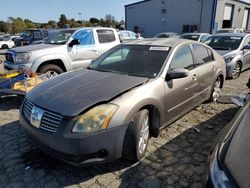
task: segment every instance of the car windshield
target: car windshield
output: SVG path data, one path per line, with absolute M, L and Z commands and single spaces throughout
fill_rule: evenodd
M 107 52 L 92 63 L 89 67 L 89 69 L 99 71 L 106 72 L 110 72 L 119 74 L 123 74 L 132 76 L 152 78 L 156 77 L 159 73 L 165 61 L 165 60 L 169 53 L 170 48 L 165 46 L 160 46 L 138 45 L 118 45 Z
M 6 41 L 10 40 L 10 36 L 5 36 L 1 38 L 1 41 Z
M 197 41 L 199 40 L 200 35 L 182 35 L 181 38 L 186 39 Z
M 208 38 L 204 43 L 208 45 L 214 49 L 217 50 L 234 50 L 238 48 L 242 41 L 243 37 L 233 36 L 212 36 Z
M 61 30 L 63 31 L 59 31 L 55 33 L 50 37 L 46 40 L 45 44 L 48 44 L 61 45 L 65 44 L 69 38 L 70 38 L 74 31 L 75 30 Z

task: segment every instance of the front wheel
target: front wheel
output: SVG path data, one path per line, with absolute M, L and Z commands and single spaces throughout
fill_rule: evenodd
M 138 161 L 142 159 L 144 156 L 146 152 L 147 147 L 149 138 L 149 111 L 145 109 L 139 111 L 136 115 L 134 119 L 129 126 L 126 133 L 123 146 L 123 157 L 134 161 Z
M 237 62 L 234 67 L 232 74 L 232 79 L 235 79 L 239 77 L 241 73 L 241 64 L 238 62 Z
M 216 102 L 218 100 L 221 90 L 222 81 L 221 77 L 218 77 L 215 82 L 213 86 L 209 101 L 214 102 Z
M 59 66 L 52 64 L 49 64 L 42 66 L 39 71 L 39 73 L 44 74 L 46 74 L 47 78 L 51 78 L 57 76 L 57 75 L 62 73 L 64 72 Z

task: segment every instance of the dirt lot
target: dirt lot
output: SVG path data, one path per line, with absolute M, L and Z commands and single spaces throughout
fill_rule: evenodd
M 201 187 L 201 179 L 208 154 L 215 138 L 219 132 L 234 116 L 238 109 L 235 105 L 231 104 L 207 103 L 201 105 L 162 131 L 160 137 L 156 139 L 151 139 L 145 159 L 140 162 L 134 164 L 128 161 L 122 159 L 109 164 L 92 166 L 81 168 L 76 168 L 52 158 L 35 147 L 26 139 L 19 126 L 18 121 L 18 109 L 17 100 L 14 96 L 8 98 L 4 98 L 0 104 L 0 187 L 85 187 L 185 187 Z M 246 93 L 249 91 L 245 85 L 250 75 L 250 70 L 243 72 L 240 78 L 233 80 L 227 80 L 223 91 L 223 95 Z M 199 132 L 192 128 L 197 128 Z

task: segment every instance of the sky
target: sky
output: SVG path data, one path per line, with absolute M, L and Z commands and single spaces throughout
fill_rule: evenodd
M 87 20 L 92 17 L 101 18 L 105 18 L 105 14 L 110 14 L 114 16 L 116 20 L 120 21 L 121 19 L 125 20 L 125 10 L 124 5 L 140 1 L 141 0 L 11 0 L 9 1 L 4 1 L 4 3 L 1 3 L 0 10 L 0 20 L 7 21 L 8 17 L 20 17 L 24 19 L 28 18 L 29 19 L 35 22 L 39 22 L 44 23 L 48 22 L 49 20 L 53 20 L 58 21 L 61 14 L 65 14 L 67 18 L 73 18 L 77 20 Z
M 77 20 L 88 20 L 92 17 L 101 18 L 105 18 L 105 14 L 110 14 L 114 16 L 116 20 L 120 21 L 121 20 L 125 20 L 125 10 L 124 5 L 140 1 L 142 0 L 11 0 L 9 1 L 3 1 L 6 3 L 1 3 L 0 10 L 0 20 L 7 21 L 8 17 L 20 17 L 24 19 L 28 18 L 29 19 L 35 22 L 46 23 L 50 20 L 58 21 L 61 14 L 65 14 L 67 18 L 73 18 Z M 242 0 L 245 1 L 250 3 L 250 0 Z

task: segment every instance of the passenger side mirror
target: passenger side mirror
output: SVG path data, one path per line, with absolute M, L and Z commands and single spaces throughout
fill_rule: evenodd
M 174 69 L 172 70 L 168 73 L 166 78 L 169 79 L 177 79 L 187 77 L 189 75 L 189 71 L 186 69 Z
M 73 47 L 75 45 L 79 45 L 80 43 L 81 42 L 77 39 L 73 39 L 69 44 L 69 47 Z
M 243 46 L 242 50 L 250 50 L 250 45 L 246 45 L 244 46 Z

